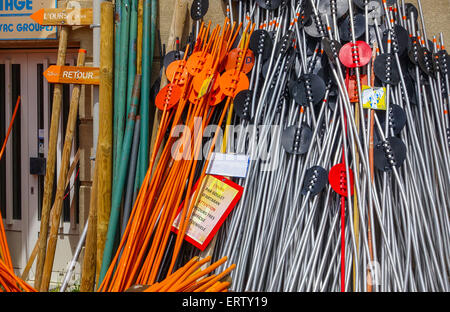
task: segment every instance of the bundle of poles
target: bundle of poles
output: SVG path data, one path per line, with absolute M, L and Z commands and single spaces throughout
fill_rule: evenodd
M 450 264 L 448 202 L 445 195 L 450 187 L 448 120 L 448 55 L 444 48 L 443 34 L 428 40 L 420 0 L 418 8 L 403 1 L 306 0 L 302 1 L 257 1 L 240 7 L 239 16 L 249 15 L 269 40 L 258 34 L 258 40 L 265 49 L 254 51 L 257 56 L 248 93 L 242 94 L 248 114 L 239 113 L 236 152 L 251 155 L 247 177 L 238 181 L 244 188 L 244 195 L 219 233 L 213 258 L 225 255 L 238 267 L 232 274 L 233 290 L 242 291 L 449 291 L 448 271 Z M 259 128 L 258 136 L 246 129 Z M 285 44 L 291 48 L 280 49 Z
M 163 111 L 155 145 L 150 160 L 150 164 L 131 213 L 130 218 L 119 246 L 106 274 L 100 276 L 101 282 L 100 291 L 124 291 L 135 283 L 152 285 L 162 276 L 171 276 L 175 266 L 179 266 L 183 257 L 179 257 L 184 238 L 194 207 L 195 201 L 182 200 L 184 194 L 197 196 L 199 189 L 192 189 L 197 180 L 200 186 L 205 176 L 210 157 L 215 146 L 221 144 L 217 140 L 219 131 L 216 130 L 205 159 L 201 162 L 203 152 L 201 136 L 193 138 L 189 135 L 182 135 L 180 139 L 175 139 L 173 133 L 183 124 L 183 132 L 201 134 L 206 127 L 211 124 L 218 128 L 222 126 L 234 95 L 242 89 L 248 87 L 248 82 L 237 80 L 245 76 L 242 71 L 243 65 L 242 56 L 226 72 L 230 77 L 222 87 L 222 79 L 217 79 L 217 73 L 223 70 L 223 64 L 243 25 L 232 24 L 226 19 L 223 26 L 218 26 L 211 31 L 210 25 L 201 24 L 197 39 L 188 59 L 189 43 L 186 48 L 183 59 L 174 61 L 167 69 L 167 77 L 170 82 L 156 96 L 156 106 Z M 254 25 L 247 24 L 241 39 L 239 51 L 245 55 Z M 178 234 L 174 237 L 172 230 L 178 207 L 183 204 Z M 208 85 L 209 92 L 202 95 L 203 80 L 208 77 L 212 77 Z M 170 132 L 168 142 L 163 142 L 165 132 Z M 157 161 L 156 157 L 161 149 L 161 155 Z M 200 127 L 200 131 L 194 131 L 195 127 Z M 111 259 L 113 253 L 106 255 Z

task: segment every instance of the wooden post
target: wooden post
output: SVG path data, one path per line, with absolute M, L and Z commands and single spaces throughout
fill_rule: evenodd
M 76 125 L 81 85 L 78 84 L 73 86 L 72 96 L 70 105 L 64 144 L 60 170 L 58 178 L 58 182 L 54 204 L 52 210 L 52 215 L 50 233 L 48 241 L 47 250 L 39 291 L 48 291 L 53 265 L 59 227 L 62 209 L 62 205 L 69 166 L 73 138 Z M 78 55 L 77 66 L 84 66 L 86 50 L 80 49 Z
M 101 3 L 101 22 L 100 71 L 99 108 L 99 114 L 102 120 L 99 127 L 99 134 L 96 159 L 96 167 L 98 167 L 97 206 L 97 250 L 96 254 L 97 262 L 97 279 L 100 269 L 110 215 L 111 205 L 112 181 L 112 167 L 113 149 L 112 145 L 113 135 L 113 64 L 114 39 L 113 37 L 114 31 L 113 14 L 114 6 L 108 2 Z
M 96 163 L 94 173 L 93 184 L 91 190 L 90 204 L 88 220 L 89 220 L 88 229 L 85 246 L 84 256 L 82 265 L 82 269 L 80 291 L 83 292 L 93 292 L 95 283 L 96 261 L 97 223 L 97 189 L 98 167 Z
M 38 250 L 38 258 L 36 267 L 36 271 L 34 287 L 38 290 L 40 287 L 46 252 L 50 212 L 54 179 L 56 156 L 56 151 L 59 125 L 63 88 L 62 84 L 55 84 L 53 96 L 51 122 L 50 127 L 48 151 L 46 166 L 46 170 L 42 208 L 41 219 L 40 232 L 38 240 L 39 247 Z M 57 65 L 61 66 L 65 65 L 68 35 L 70 30 L 69 26 L 62 26 L 59 36 L 59 44 L 57 60 Z
M 181 38 L 182 36 L 186 21 L 186 14 L 189 8 L 191 1 L 187 0 L 175 0 L 174 11 L 172 18 L 172 21 L 168 39 L 166 46 L 166 50 L 169 51 L 176 49 L 176 37 Z M 150 148 L 150 152 L 153 151 L 154 146 L 156 142 L 156 139 L 161 117 L 161 111 L 156 108 L 154 115 L 153 123 L 152 128 Z M 164 88 L 167 84 L 167 78 L 164 70 L 161 79 L 160 89 Z M 156 163 L 160 156 L 159 152 L 156 157 L 155 162 Z M 154 166 L 155 171 L 156 166 Z

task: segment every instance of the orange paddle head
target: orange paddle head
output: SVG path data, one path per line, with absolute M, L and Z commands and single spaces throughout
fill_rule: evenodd
M 173 62 L 167 67 L 166 71 L 166 75 L 167 79 L 171 82 L 176 82 L 179 86 L 183 86 L 186 82 L 188 76 L 188 72 L 186 69 L 186 61 L 184 60 L 178 60 Z
M 164 109 L 168 110 L 172 108 L 177 104 L 180 99 L 182 91 L 181 87 L 174 83 L 170 83 L 160 90 L 156 97 L 155 102 L 156 107 L 161 110 L 165 110 Z
M 245 61 L 243 65 L 242 70 L 245 74 L 249 73 L 252 69 L 254 65 L 255 59 L 254 54 L 251 50 L 247 49 L 247 51 L 244 58 L 243 59 L 243 55 L 244 51 L 243 50 L 239 48 L 235 48 L 228 53 L 228 56 L 226 60 L 225 66 L 225 70 L 237 69 L 239 64 L 243 61 Z
M 194 76 L 207 69 L 212 68 L 213 64 L 213 59 L 211 55 L 210 54 L 206 54 L 206 55 L 202 52 L 194 52 L 189 58 L 187 61 L 186 66 L 189 73 Z
M 246 74 L 242 72 L 238 72 L 234 70 L 229 70 L 222 74 L 219 80 L 220 88 L 223 93 L 227 96 L 233 97 L 241 91 L 249 88 L 249 80 Z

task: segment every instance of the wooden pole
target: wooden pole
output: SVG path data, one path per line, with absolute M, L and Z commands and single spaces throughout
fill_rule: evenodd
M 169 51 L 176 49 L 176 38 L 181 38 L 182 36 L 186 21 L 186 14 L 189 8 L 191 1 L 187 0 L 176 0 L 175 2 L 171 25 L 169 35 L 166 46 L 166 50 Z M 152 130 L 150 147 L 150 151 L 152 151 L 156 142 L 157 134 L 161 118 L 161 111 L 156 108 L 154 115 Z M 164 88 L 167 84 L 167 78 L 164 71 L 163 71 L 161 79 L 160 89 Z M 156 163 L 160 156 L 159 152 L 156 157 L 155 162 Z
M 129 162 L 134 131 L 136 115 L 139 107 L 139 101 L 141 82 L 141 75 L 136 75 L 133 91 L 131 107 L 130 112 L 128 116 L 122 148 L 120 152 L 119 165 L 120 163 L 113 185 L 113 191 L 111 201 L 111 210 L 108 227 L 107 235 L 104 248 L 100 273 L 98 283 L 100 285 L 103 279 L 106 274 L 114 254 L 115 244 L 116 243 L 120 216 L 120 208 L 124 191 L 126 179 L 128 174 Z
M 34 287 L 39 290 L 40 287 L 46 252 L 50 212 L 54 179 L 56 159 L 56 151 L 59 125 L 63 88 L 62 84 L 55 84 L 53 96 L 51 122 L 50 127 L 48 151 L 46 166 L 46 170 L 42 208 L 41 219 L 40 232 L 38 240 L 38 258 L 36 268 L 36 273 Z M 56 65 L 61 66 L 65 65 L 68 35 L 70 30 L 69 26 L 62 26 L 59 36 L 59 45 Z
M 73 86 L 72 96 L 70 105 L 62 157 L 55 199 L 52 215 L 50 233 L 47 246 L 47 251 L 45 259 L 39 291 L 48 291 L 56 248 L 57 238 L 61 215 L 62 209 L 62 205 L 69 166 L 72 143 L 76 125 L 81 85 L 78 84 Z M 84 66 L 86 52 L 85 50 L 80 49 L 78 55 L 77 66 Z
M 98 167 L 98 178 L 97 215 L 97 240 L 96 265 L 97 279 L 100 269 L 110 215 L 111 205 L 112 181 L 112 166 L 113 148 L 112 144 L 113 136 L 113 104 L 113 51 L 114 47 L 113 32 L 113 12 L 114 8 L 112 4 L 108 2 L 101 3 L 101 20 L 100 75 L 99 113 L 102 119 L 99 130 L 98 147 L 97 145 L 96 167 Z
M 98 168 L 97 163 L 95 166 L 93 184 L 91 190 L 90 205 L 89 216 L 88 217 L 90 221 L 88 225 L 88 229 L 85 246 L 84 256 L 82 265 L 82 269 L 80 291 L 83 292 L 93 292 L 95 284 L 96 262 L 96 252 L 97 230 L 97 188 Z
M 142 39 L 143 19 L 143 0 L 139 0 L 138 3 L 138 23 L 137 28 L 138 26 L 137 39 L 137 46 L 136 65 L 137 69 L 136 73 L 138 74 L 142 74 L 142 43 L 143 37 Z

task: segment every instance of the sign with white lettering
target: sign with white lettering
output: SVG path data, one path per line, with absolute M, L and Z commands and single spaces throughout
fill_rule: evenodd
M 54 25 L 58 25 L 87 26 L 93 23 L 93 8 L 69 8 L 71 9 L 63 8 L 48 8 L 44 9 L 41 9 L 32 14 L 30 17 L 41 25 L 49 26 Z
M 80 84 L 99 85 L 99 79 L 100 73 L 98 67 L 67 66 L 62 66 L 52 65 L 43 73 L 49 83 L 75 84 Z
M 216 175 L 206 175 L 196 197 L 191 217 L 187 226 L 185 240 L 203 251 L 208 245 L 219 229 L 229 214 L 242 196 L 243 188 L 239 185 L 222 176 Z M 182 215 L 182 210 L 184 206 L 184 200 L 179 208 L 177 216 L 172 226 L 172 231 L 178 234 L 179 226 Z M 193 194 L 198 186 L 198 180 L 192 192 Z M 194 200 L 192 193 L 190 201 Z
M 0 40 L 34 40 L 57 39 L 57 28 L 54 26 L 44 26 L 40 25 L 30 17 L 34 12 L 42 8 L 54 8 L 58 5 L 56 0 L 0 0 Z

